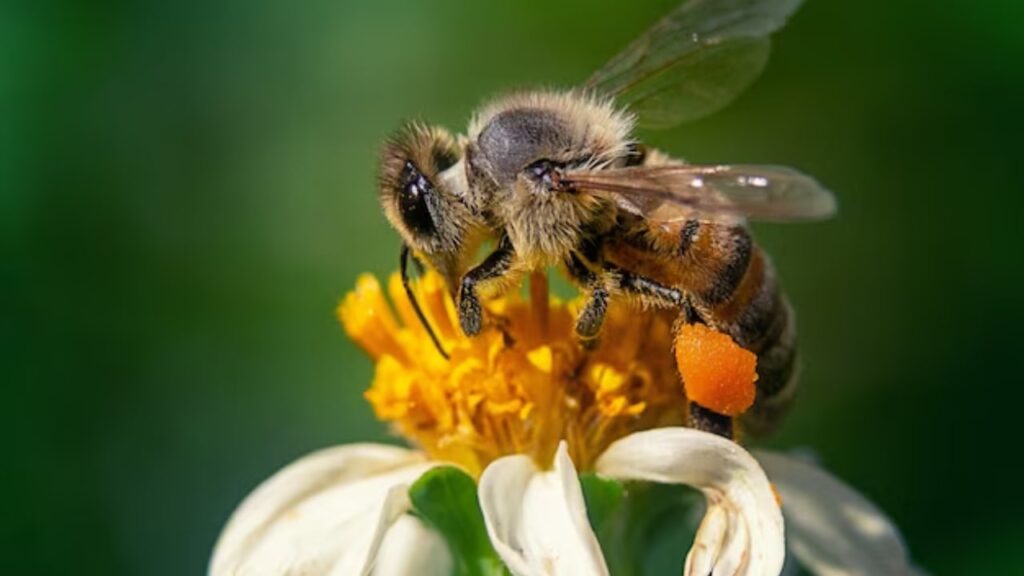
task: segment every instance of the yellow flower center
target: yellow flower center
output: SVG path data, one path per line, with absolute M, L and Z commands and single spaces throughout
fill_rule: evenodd
M 616 302 L 610 306 L 598 346 L 590 351 L 581 346 L 574 333 L 574 320 L 581 301 L 562 302 L 549 296 L 545 276 L 531 277 L 530 299 L 513 294 L 485 302 L 487 325 L 481 334 L 470 339 L 460 331 L 456 309 L 441 277 L 430 271 L 414 287 L 416 297 L 450 357 L 443 358 L 418 320 L 396 273 L 389 280 L 390 307 L 376 278 L 363 274 L 337 310 L 347 334 L 362 346 L 376 363 L 374 380 L 365 395 L 379 419 L 390 422 L 399 433 L 437 459 L 453 462 L 478 475 L 491 460 L 513 453 L 529 454 L 542 466 L 549 466 L 559 440 L 566 439 L 572 457 L 579 469 L 586 470 L 611 442 L 637 430 L 685 423 L 687 401 L 674 364 L 672 350 L 672 314 L 642 309 Z

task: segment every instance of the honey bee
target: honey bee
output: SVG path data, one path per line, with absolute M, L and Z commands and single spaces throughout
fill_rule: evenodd
M 678 310 L 679 323 L 700 322 L 727 334 L 758 357 L 757 400 L 741 421 L 749 433 L 766 433 L 780 419 L 795 391 L 796 337 L 793 315 L 768 257 L 754 242 L 745 220 L 795 221 L 826 218 L 836 210 L 833 196 L 813 179 L 790 168 L 768 165 L 691 165 L 644 145 L 633 137 L 635 127 L 666 128 L 718 111 L 751 84 L 766 64 L 770 37 L 797 8 L 801 0 L 688 0 L 650 28 L 576 89 L 565 91 L 530 91 L 499 97 L 475 114 L 465 137 L 423 124 L 409 124 L 388 141 L 381 156 L 379 195 L 387 218 L 404 239 L 400 267 L 408 291 L 407 260 L 411 252 L 427 261 L 444 276 L 456 299 L 461 327 L 468 336 L 476 335 L 486 323 L 478 294 L 495 294 L 514 286 L 526 273 L 558 265 L 586 296 L 575 329 L 584 345 L 597 339 L 610 299 L 623 297 L 648 306 Z M 690 421 L 696 427 L 732 437 L 732 419 L 691 402 Z M 484 241 L 494 242 L 494 250 L 479 263 L 472 260 Z M 433 335 L 426 320 L 414 304 L 422 322 Z

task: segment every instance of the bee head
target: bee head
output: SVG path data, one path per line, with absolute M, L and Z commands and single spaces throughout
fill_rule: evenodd
M 461 150 L 458 142 L 444 129 L 417 123 L 408 123 L 387 140 L 381 152 L 378 181 L 378 194 L 386 217 L 412 251 L 427 258 L 432 265 L 450 281 L 459 274 L 466 246 L 467 236 L 475 227 L 475 218 L 462 200 L 465 184 L 461 178 Z

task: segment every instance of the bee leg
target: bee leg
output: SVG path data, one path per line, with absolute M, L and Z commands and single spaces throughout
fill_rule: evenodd
M 504 236 L 498 246 L 484 261 L 467 272 L 461 280 L 458 301 L 458 310 L 460 326 L 467 336 L 473 336 L 479 333 L 482 328 L 483 320 L 483 310 L 477 294 L 478 285 L 487 281 L 500 277 L 508 271 L 514 259 L 515 253 L 510 241 Z
M 622 289 L 650 299 L 659 305 L 668 308 L 686 309 L 688 300 L 685 295 L 679 290 L 665 286 L 645 277 L 629 272 L 621 270 L 616 270 Z
M 689 410 L 688 425 L 695 429 L 715 434 L 730 439 L 734 439 L 733 420 L 730 416 L 720 414 L 691 401 L 689 404 Z
M 688 324 L 707 324 L 693 305 L 689 298 L 685 298 L 683 305 L 683 310 L 681 318 Z
M 647 278 L 629 272 L 618 270 L 617 274 L 622 289 L 651 299 L 657 304 L 669 308 L 675 308 L 680 310 L 679 322 L 690 324 L 698 323 L 702 324 L 706 323 L 687 294 L 677 289 L 665 286 Z M 674 327 L 677 333 L 680 326 L 678 324 Z
M 591 270 L 577 254 L 571 254 L 566 266 L 570 276 L 590 291 L 588 297 L 576 320 L 575 331 L 581 343 L 586 348 L 591 349 L 597 346 L 597 338 L 604 321 L 612 286 L 615 282 L 613 276 L 605 271 L 598 273 Z
M 577 320 L 576 333 L 584 344 L 594 344 L 607 311 L 608 299 L 612 293 L 623 290 L 648 298 L 660 306 L 690 311 L 687 298 L 681 291 L 665 286 L 647 278 L 607 264 L 598 272 L 591 271 L 575 253 L 567 264 L 570 274 L 590 290 L 590 295 Z
M 607 311 L 608 299 L 610 295 L 609 291 L 602 286 L 591 290 L 589 297 L 579 315 L 575 327 L 576 334 L 585 347 L 594 347 L 597 343 L 597 339 Z
M 633 292 L 652 299 L 659 303 L 679 309 L 680 313 L 674 330 L 677 334 L 683 324 L 704 323 L 699 313 L 693 305 L 689 297 L 680 291 L 660 284 L 642 276 L 623 271 L 618 274 L 623 289 Z M 716 412 L 691 401 L 689 405 L 688 424 L 692 428 L 715 434 L 730 439 L 734 439 L 733 418 Z
M 689 406 L 687 425 L 692 428 L 721 436 L 731 440 L 735 440 L 734 419 L 730 416 L 718 413 L 691 400 Z M 682 327 L 688 324 L 705 323 L 687 297 L 684 301 L 682 311 L 673 328 L 673 332 L 678 334 Z

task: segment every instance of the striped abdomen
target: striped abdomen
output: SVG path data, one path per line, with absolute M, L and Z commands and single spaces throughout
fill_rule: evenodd
M 796 336 L 792 310 L 778 286 L 774 269 L 766 255 L 755 245 L 748 229 L 744 226 L 695 220 L 656 224 L 631 216 L 624 216 L 620 218 L 618 232 L 607 236 L 605 257 L 610 262 L 623 269 L 680 291 L 687 295 L 703 321 L 718 330 L 730 334 L 738 344 L 758 355 L 757 397 L 754 405 L 742 418 L 745 428 L 752 434 L 766 434 L 779 422 L 795 392 L 796 352 Z

